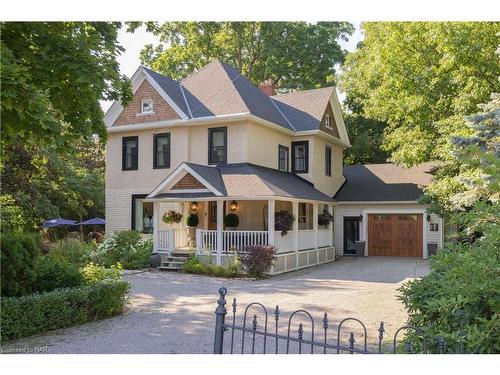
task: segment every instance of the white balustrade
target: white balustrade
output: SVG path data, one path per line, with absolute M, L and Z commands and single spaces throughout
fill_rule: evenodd
M 268 245 L 268 231 L 222 231 L 222 250 L 224 254 L 231 253 L 235 247 L 240 252 L 244 252 L 245 247 L 255 245 Z M 217 245 L 217 230 L 197 230 L 197 244 L 198 250 L 206 250 L 210 249 L 212 253 L 216 253 Z

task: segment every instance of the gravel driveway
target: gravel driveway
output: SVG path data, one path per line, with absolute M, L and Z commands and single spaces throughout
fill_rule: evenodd
M 369 344 L 376 342 L 379 322 L 384 320 L 388 342 L 397 328 L 406 322 L 406 314 L 401 303 L 396 299 L 397 289 L 406 279 L 424 276 L 428 271 L 427 262 L 421 259 L 407 258 L 372 257 L 359 259 L 343 258 L 335 262 L 258 281 L 250 280 L 231 280 L 167 272 L 145 272 L 129 273 L 124 277 L 133 284 L 127 312 L 121 316 L 11 342 L 3 349 L 45 347 L 49 353 L 210 353 L 213 349 L 214 323 L 218 287 L 225 286 L 228 290 L 228 311 L 233 297 L 237 298 L 240 315 L 246 304 L 256 301 L 262 302 L 271 312 L 278 303 L 281 311 L 281 326 L 284 333 L 290 313 L 300 308 L 310 312 L 315 319 L 317 334 L 321 332 L 323 312 L 328 313 L 332 335 L 341 319 L 354 316 L 367 324 Z M 307 336 L 308 323 L 302 316 L 291 326 L 294 335 L 299 322 L 303 321 Z M 274 318 L 270 315 L 270 322 L 274 328 Z M 355 329 L 355 325 L 347 326 L 347 330 Z

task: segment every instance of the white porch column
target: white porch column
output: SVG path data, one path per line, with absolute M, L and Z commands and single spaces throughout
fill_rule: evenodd
M 153 217 L 154 215 L 153 224 L 153 253 L 158 251 L 159 243 L 159 222 L 160 224 L 159 215 L 159 202 L 154 202 L 153 205 Z
M 334 222 L 330 222 L 329 224 L 330 232 L 330 247 L 332 247 L 334 243 L 334 237 L 333 239 L 334 233 Z M 334 213 L 334 208 L 332 204 L 328 204 L 328 210 L 329 212 L 333 217 Z
M 293 230 L 293 237 L 294 235 L 293 242 L 293 249 L 296 253 L 296 267 L 298 270 L 298 206 L 299 202 L 295 201 L 293 202 L 292 203 L 292 213 L 295 219 L 292 226 Z
M 274 246 L 275 242 L 274 238 L 275 228 L 275 201 L 273 200 L 268 200 L 268 244 Z
M 314 236 L 313 245 L 316 250 L 318 247 L 318 205 L 317 203 L 313 203 L 313 224 Z
M 316 248 L 316 264 L 319 264 L 319 260 L 318 241 L 318 203 L 313 203 L 313 227 L 314 233 L 313 246 L 315 250 Z
M 221 265 L 221 256 L 223 248 L 223 237 L 222 233 L 223 229 L 223 201 L 218 199 L 217 204 L 217 227 L 216 238 L 217 250 L 216 263 L 217 265 Z

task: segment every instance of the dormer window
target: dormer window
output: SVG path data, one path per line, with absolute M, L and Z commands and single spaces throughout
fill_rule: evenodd
M 153 102 L 153 100 L 151 99 L 145 99 L 141 101 L 141 113 L 144 114 L 150 114 L 154 113 Z
M 327 114 L 325 120 L 325 124 L 326 128 L 331 129 L 333 129 L 332 124 L 332 120 L 331 115 Z

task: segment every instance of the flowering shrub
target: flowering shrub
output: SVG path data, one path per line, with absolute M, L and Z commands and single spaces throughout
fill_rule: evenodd
M 295 221 L 295 217 L 287 211 L 285 210 L 281 210 L 283 211 L 276 212 L 275 215 L 275 229 L 281 231 L 281 235 L 282 237 L 286 235 L 287 234 L 290 227 L 293 223 Z
M 276 258 L 275 253 L 276 255 L 277 250 L 274 246 L 266 245 L 252 245 L 244 248 L 244 253 L 240 255 L 242 265 L 244 266 L 249 275 L 258 278 L 262 278 L 265 272 L 269 270 L 273 264 Z
M 98 282 L 102 282 L 117 281 L 121 280 L 122 267 L 120 263 L 113 265 L 109 268 L 99 265 L 95 264 L 91 262 L 80 270 L 81 273 L 84 279 L 85 283 L 90 284 L 94 284 Z
M 169 224 L 180 223 L 182 219 L 182 214 L 179 213 L 173 210 L 170 210 L 163 214 L 162 220 L 167 224 Z
M 91 261 L 104 266 L 110 267 L 118 262 L 122 264 L 124 269 L 134 269 L 145 268 L 149 266 L 149 257 L 152 251 L 153 244 L 151 239 L 145 239 L 138 231 L 124 231 L 118 232 L 104 240 L 91 255 Z

